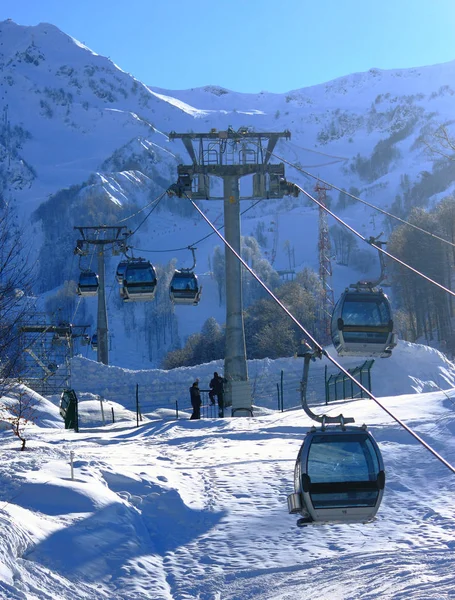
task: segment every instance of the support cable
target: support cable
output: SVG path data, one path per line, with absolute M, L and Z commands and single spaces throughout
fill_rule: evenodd
M 209 234 L 187 246 L 180 248 L 161 250 L 155 250 L 135 248 L 134 249 L 140 252 L 157 253 L 167 253 L 180 251 L 187 250 L 191 246 L 197 246 L 208 238 L 215 234 L 213 232 L 209 233 Z M 262 197 L 240 213 L 241 216 L 253 208 L 258 204 L 264 200 Z M 220 226 L 219 230 L 222 230 L 224 228 L 224 224 Z
M 320 202 L 312 196 L 297 184 L 292 184 L 311 200 L 324 210 L 337 221 L 359 238 L 364 241 L 389 258 L 431 283 L 438 287 L 449 294 L 455 297 L 455 293 L 441 284 L 430 278 L 398 258 L 386 251 L 379 245 L 368 239 L 358 232 Z
M 79 296 L 77 301 L 76 306 L 73 313 L 72 320 L 72 322 L 73 324 L 76 317 L 77 312 L 78 312 L 80 304 L 82 300 L 82 296 Z
M 250 273 L 269 295 L 284 311 L 312 343 L 319 354 L 324 356 L 345 375 L 352 381 L 356 383 L 365 394 L 370 398 L 394 420 L 420 443 L 426 449 L 430 452 L 445 466 L 455 474 L 455 468 L 424 440 L 400 419 L 397 417 L 386 407 L 366 388 L 358 381 L 328 353 L 292 314 L 267 286 L 246 262 L 227 241 L 216 227 L 212 223 L 199 207 L 185 193 L 185 195 L 213 231 L 241 263 L 246 270 Z M 305 342 L 308 348 L 312 349 L 309 343 Z
M 455 248 L 455 243 L 451 242 L 451 241 L 441 237 L 420 227 L 386 211 L 352 194 L 341 188 L 336 187 L 332 184 L 328 184 L 334 189 L 341 192 L 354 199 L 369 207 L 374 209 L 379 212 L 389 217 L 398 221 L 403 224 L 429 236 L 435 239 L 451 246 Z M 301 170 L 304 174 L 308 175 L 313 178 L 320 181 L 325 184 L 326 182 L 318 177 L 307 172 L 303 170 Z
M 300 150 L 334 159 L 334 160 L 328 163 L 324 163 L 324 165 L 312 165 L 314 168 L 327 165 L 334 164 L 340 162 L 348 162 L 350 158 L 331 154 L 305 147 L 301 146 L 290 140 L 279 140 L 278 145 L 284 144 L 292 146 L 297 149 Z M 260 128 L 256 130 L 263 133 L 267 131 Z M 273 155 L 273 153 L 270 154 Z M 307 167 L 310 168 L 310 166 Z
M 120 220 L 118 223 L 122 223 L 136 216 L 149 207 L 156 203 L 159 203 L 163 197 L 166 193 L 166 191 L 159 196 L 134 213 Z
M 151 203 L 148 204 L 147 207 L 151 205 L 149 204 L 154 204 L 149 212 L 139 224 L 134 231 L 131 231 L 127 233 L 122 241 L 124 242 L 133 236 L 145 222 L 150 216 L 158 206 L 160 202 L 164 196 L 167 192 L 163 192 L 162 194 Z M 115 243 L 110 246 L 106 246 L 106 250 L 111 250 L 115 247 Z M 118 223 L 121 223 L 127 219 L 124 219 Z M 142 209 L 136 213 L 134 214 L 138 214 Z M 130 247 L 134 249 L 133 245 Z M 131 215 L 128 219 L 132 216 L 136 215 Z
M 272 153 L 273 156 L 284 163 L 294 168 L 300 172 L 338 191 L 343 193 L 369 207 L 389 217 L 398 221 L 403 224 L 421 232 L 435 239 L 451 246 L 455 248 L 455 243 L 453 243 L 448 240 L 426 230 L 374 205 L 350 193 L 343 189 L 338 187 L 333 184 L 328 182 L 296 165 L 277 155 Z
M 149 212 L 140 223 L 136 228 L 134 231 L 130 232 L 129 233 L 125 238 L 126 239 L 130 237 L 135 234 L 138 230 L 145 222 L 158 206 L 163 197 L 166 195 L 166 191 L 165 191 L 154 201 L 154 205 Z

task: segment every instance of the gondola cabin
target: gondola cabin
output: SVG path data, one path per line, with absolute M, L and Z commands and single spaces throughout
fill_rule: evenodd
M 301 447 L 295 464 L 294 479 L 295 492 L 288 497 L 288 506 L 290 514 L 301 514 L 302 518 L 296 523 L 300 526 L 316 524 L 363 523 L 371 521 L 375 516 L 382 500 L 385 481 L 384 465 L 379 448 L 373 437 L 365 427 L 346 426 L 318 429 L 314 428 L 308 432 Z
M 81 345 L 86 346 L 90 345 L 91 341 L 91 339 L 89 335 L 87 334 L 83 334 L 80 341 Z
M 129 262 L 125 270 L 121 290 L 121 295 L 124 301 L 144 301 L 153 300 L 156 290 L 157 281 L 155 269 L 149 261 L 139 261 Z
M 192 271 L 182 271 L 176 270 L 171 281 L 169 291 L 172 302 L 177 305 L 196 305 L 199 303 L 201 295 L 201 287 L 199 286 L 197 277 Z
M 83 297 L 96 296 L 98 292 L 99 286 L 99 282 L 98 275 L 92 271 L 82 271 L 80 274 L 77 290 L 78 295 Z
M 397 336 L 393 332 L 393 322 L 390 304 L 386 295 L 381 290 L 362 288 L 358 289 L 346 289 L 335 306 L 332 316 L 331 327 L 332 341 L 337 352 L 340 356 L 358 356 L 367 357 L 372 356 L 389 357 L 397 342 Z
M 96 351 L 98 348 L 98 340 L 97 333 L 96 333 L 92 335 L 91 340 L 91 346 L 92 350 Z
M 128 265 L 128 261 L 124 260 L 125 261 L 120 261 L 118 265 L 117 266 L 116 273 L 116 277 L 117 281 L 119 284 L 123 284 L 123 280 L 126 269 Z

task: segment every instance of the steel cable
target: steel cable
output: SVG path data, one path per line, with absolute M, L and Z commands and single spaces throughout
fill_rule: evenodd
M 429 236 L 453 247 L 455 247 L 455 243 L 453 243 L 448 240 L 426 230 L 405 220 L 358 197 L 350 193 L 345 190 L 334 185 L 317 176 L 312 174 L 295 164 L 272 152 L 271 155 L 286 164 L 294 168 L 300 172 L 342 193 L 387 216 L 398 221 L 403 224 L 421 232 Z
M 445 466 L 455 474 L 455 468 L 424 440 L 400 419 L 396 416 L 367 389 L 357 380 L 320 345 L 317 341 L 292 314 L 267 286 L 246 262 L 227 241 L 220 232 L 211 222 L 201 209 L 197 206 L 193 200 L 186 196 L 202 217 L 213 230 L 213 231 L 241 263 L 246 270 L 251 274 L 267 293 L 285 312 L 312 343 L 319 353 L 324 356 L 346 376 L 358 385 L 360 389 L 396 422 L 411 435 L 426 449 Z M 305 342 L 308 348 L 312 349 L 308 342 Z

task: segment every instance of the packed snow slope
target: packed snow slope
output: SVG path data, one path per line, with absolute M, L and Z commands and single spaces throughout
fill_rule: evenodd
M 211 276 L 214 248 L 221 243 L 195 212 L 188 214 L 164 202 L 146 219 L 137 211 L 159 197 L 176 178 L 177 164 L 190 162 L 182 142 L 169 142 L 168 133 L 246 127 L 259 131 L 291 131 L 292 139 L 277 146 L 276 155 L 346 189 L 355 186 L 366 200 L 387 209 L 398 196 L 414 190 L 420 204 L 428 207 L 453 190 L 454 175 L 428 154 L 422 140 L 444 122 L 451 130 L 455 62 L 413 69 L 383 71 L 374 69 L 285 94 L 243 94 L 213 85 L 182 91 L 162 90 L 139 81 L 130 74 L 49 23 L 26 28 L 9 20 L 0 23 L 0 107 L 3 113 L 0 128 L 0 175 L 2 195 L 16 204 L 28 238 L 38 258 L 36 292 L 44 302 L 58 293 L 65 281 L 77 280 L 87 262 L 74 260 L 73 249 L 78 235 L 73 226 L 113 223 L 136 214 L 135 218 L 121 222 L 133 229 L 142 222 L 132 242 L 136 252 L 162 266 L 173 260 L 178 267 L 191 267 L 188 246 L 198 241 L 197 268 L 204 289 L 200 307 L 178 307 L 173 314 L 179 329 L 155 345 L 144 335 L 144 324 L 159 317 L 142 307 L 124 307 L 119 301 L 114 271 L 119 257 L 107 258 L 108 303 L 111 363 L 130 368 L 157 367 L 164 353 L 198 330 L 210 315 L 224 323 L 225 307 L 219 304 L 216 286 Z M 318 269 L 318 207 L 301 198 L 263 201 L 242 216 L 242 234 L 255 236 L 259 225 L 265 231 L 261 252 L 277 270 L 288 269 L 291 254 L 297 271 L 308 265 Z M 348 223 L 367 237 L 385 231 L 381 216 L 363 205 L 355 204 L 340 209 Z M 375 267 L 361 273 L 359 263 L 346 267 L 334 264 L 333 286 L 336 294 L 358 278 L 376 276 Z M 96 321 L 96 300 L 86 299 L 69 315 L 75 324 L 89 324 L 94 329 Z M 212 200 L 199 203 L 209 218 L 220 227 L 223 223 L 223 202 Z M 313 192 L 314 182 L 292 166 L 286 166 L 286 177 Z M 159 57 L 159 51 L 151 41 L 151 56 Z M 338 200 L 338 192 L 329 192 L 334 207 Z M 250 208 L 252 203 L 243 202 L 242 209 Z
M 366 422 L 380 445 L 386 468 L 386 490 L 376 521 L 367 525 L 325 526 L 297 529 L 294 516 L 287 514 L 286 496 L 293 491 L 293 466 L 301 442 L 311 423 L 300 409 L 278 412 L 263 407 L 254 418 L 205 419 L 191 422 L 183 411 L 176 420 L 166 408 L 149 412 L 138 427 L 126 417 L 102 427 L 89 422 L 94 398 L 79 403 L 83 425 L 78 434 L 39 418 L 29 430 L 26 452 L 18 451 L 18 442 L 7 429 L 1 434 L 0 511 L 3 533 L 0 539 L 0 597 L 9 600 L 66 600 L 70 598 L 97 600 L 283 600 L 298 599 L 321 600 L 442 600 L 453 598 L 455 520 L 454 507 L 455 475 L 426 450 L 370 399 L 328 405 L 316 402 L 321 411 L 352 416 L 359 425 Z M 403 381 L 401 359 L 386 359 L 389 393 L 381 399 L 384 404 L 450 462 L 455 462 L 455 428 L 453 367 L 433 350 L 409 346 L 399 349 L 423 379 L 433 374 L 433 383 L 445 391 L 400 394 Z M 168 371 L 167 385 L 187 383 L 195 374 Z M 263 361 L 272 380 L 278 379 L 283 362 Z M 201 365 L 199 374 L 208 374 L 214 365 Z M 110 386 L 111 371 L 104 373 L 106 389 Z M 120 394 L 115 404 L 118 414 L 122 406 Z M 87 379 L 94 382 L 93 373 L 87 370 Z M 71 477 L 70 454 L 75 457 Z

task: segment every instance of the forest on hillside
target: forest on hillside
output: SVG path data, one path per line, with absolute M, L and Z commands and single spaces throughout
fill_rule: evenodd
M 35 279 L 28 273 L 25 279 L 20 269 L 14 270 L 12 266 L 22 264 L 23 242 L 17 226 L 12 227 L 11 207 L 3 204 L 0 237 L 2 255 L 13 261 L 4 263 L 1 281 L 3 301 L 10 309 L 2 311 L 5 326 L 0 359 L 4 367 L 15 362 L 13 355 L 17 348 L 17 335 L 11 335 L 25 304 L 20 293 L 17 298 L 11 290 L 33 290 L 40 293 L 56 288 L 45 300 L 45 310 L 49 318 L 70 322 L 77 307 L 76 283 L 69 258 L 73 253 L 74 227 L 79 224 L 80 215 L 93 222 L 115 223 L 133 213 L 129 224 L 133 228 L 142 222 L 138 204 L 135 200 L 119 208 L 106 197 L 99 197 L 98 179 L 94 176 L 87 181 L 61 190 L 42 203 L 32 216 L 32 223 L 40 226 L 44 234 Z M 402 173 L 398 194 L 390 203 L 389 212 L 403 221 L 387 217 L 383 220 L 387 252 L 446 288 L 454 291 L 455 245 L 455 197 L 449 193 L 443 195 L 455 181 L 454 145 L 442 128 L 430 150 L 438 155 L 432 171 L 422 171 L 416 180 Z M 163 368 L 188 366 L 223 358 L 225 338 L 224 323 L 219 323 L 212 317 L 208 318 L 201 329 L 182 342 L 179 336 L 174 308 L 163 286 L 153 302 L 143 308 L 142 313 L 137 306 L 126 305 L 116 296 L 115 305 L 122 315 L 125 336 L 132 337 L 139 328 L 144 339 L 149 361 L 161 360 Z M 394 329 L 402 339 L 436 346 L 452 357 L 455 352 L 453 296 L 388 258 L 385 291 L 391 298 L 394 311 Z M 293 274 L 292 280 L 284 280 L 264 256 L 264 224 L 259 222 L 254 235 L 242 237 L 242 257 L 295 317 L 322 344 L 329 343 L 321 309 L 323 292 L 318 274 L 308 268 Z M 246 349 L 248 358 L 276 358 L 297 353 L 302 349 L 302 332 L 247 272 L 243 270 L 243 297 Z M 364 248 L 349 230 L 338 223 L 329 228 L 333 260 L 356 270 L 361 280 L 363 274 L 371 271 L 375 257 L 371 250 Z M 210 274 L 216 282 L 220 306 L 225 300 L 225 249 L 218 245 L 210 258 Z M 337 199 L 327 196 L 327 206 L 337 214 L 344 214 L 365 191 L 351 186 L 346 192 L 340 191 Z M 387 152 L 394 152 L 395 136 L 389 144 L 379 144 L 369 163 L 360 158 L 354 163 L 354 170 L 373 168 L 379 158 L 387 162 Z M 153 209 L 184 217 L 189 215 L 190 205 L 166 196 Z M 112 157 L 118 169 L 142 167 L 142 158 L 138 153 L 135 164 L 125 163 L 122 151 Z M 160 279 L 169 282 L 175 267 L 173 261 L 166 265 L 159 265 Z M 82 304 L 78 317 L 95 329 L 93 318 Z M 148 189 L 148 199 L 151 203 L 158 193 L 157 183 Z M 28 316 L 34 311 L 27 305 Z M 153 169 L 157 159 L 147 167 Z M 430 197 L 437 200 L 430 205 Z
M 435 345 L 452 357 L 455 352 L 454 317 L 454 303 L 451 295 L 400 264 L 388 259 L 384 291 L 392 298 L 394 310 L 394 328 L 400 339 Z M 405 220 L 416 228 L 404 224 L 397 226 L 396 220 L 388 219 L 387 252 L 448 289 L 454 291 L 455 245 L 455 197 L 450 195 L 441 200 L 431 211 L 414 206 Z M 248 274 L 244 272 L 244 323 L 247 355 L 250 359 L 285 357 L 301 352 L 302 332 L 284 312 Z M 259 245 L 254 238 L 243 238 L 242 256 L 286 307 L 308 331 L 324 344 L 330 342 L 325 335 L 323 316 L 320 309 L 323 292 L 318 274 L 308 268 L 296 273 L 293 281 L 283 281 L 266 260 L 261 257 Z M 194 365 L 224 357 L 224 326 L 211 317 L 205 323 L 201 331 L 190 336 L 184 346 L 168 353 L 162 363 L 164 368 Z M 340 264 L 355 266 L 361 273 L 366 271 L 374 259 L 371 253 L 359 247 L 358 238 L 338 224 L 330 229 L 332 247 Z M 224 250 L 216 247 L 213 259 L 213 275 L 217 281 L 221 302 L 224 298 Z M 437 238 L 447 240 L 450 244 L 445 243 Z M 429 233 L 424 234 L 418 228 Z

